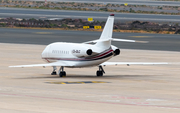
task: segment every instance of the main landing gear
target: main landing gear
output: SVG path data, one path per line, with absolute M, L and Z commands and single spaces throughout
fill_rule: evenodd
M 103 76 L 103 72 L 104 74 L 105 72 L 102 66 L 99 66 L 99 69 L 96 73 L 97 76 Z
M 61 77 L 66 77 L 66 71 L 65 73 L 64 68 L 65 67 L 61 66 L 58 72 L 60 78 Z M 57 70 L 56 66 L 53 66 L 53 73 L 52 71 L 51 75 L 57 75 L 56 70 Z
M 66 77 L 66 71 L 65 73 L 64 68 L 65 67 L 61 66 L 58 72 L 60 78 L 61 77 Z M 97 70 L 96 75 L 99 76 L 103 76 L 104 73 L 105 75 L 105 72 L 102 66 L 99 66 L 99 70 Z M 57 74 L 56 71 L 57 70 L 56 66 L 53 66 L 53 73 L 52 71 L 51 75 L 56 75 Z
M 58 73 L 59 73 L 59 77 L 66 77 L 66 71 L 65 73 L 64 68 L 65 67 L 61 66 Z

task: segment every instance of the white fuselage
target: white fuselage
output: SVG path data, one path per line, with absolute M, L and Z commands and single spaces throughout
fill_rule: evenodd
M 161 63 L 137 62 L 105 62 L 114 56 L 116 56 L 120 54 L 120 49 L 112 45 L 111 46 L 111 41 L 119 41 L 132 42 L 136 42 L 135 40 L 119 39 L 112 38 L 113 28 L 114 18 L 114 14 L 110 14 L 105 25 L 100 37 L 98 40 L 88 41 L 88 43 L 90 42 L 97 43 L 93 45 L 91 44 L 87 44 L 87 42 L 81 43 L 72 43 L 58 42 L 47 45 L 43 52 L 42 53 L 42 59 L 49 63 L 43 64 L 36 64 L 26 65 L 8 66 L 11 67 L 36 67 L 41 66 L 45 67 L 48 66 L 52 66 L 54 71 L 50 74 L 53 75 L 57 75 L 56 71 L 57 67 L 61 67 L 60 68 L 58 72 L 59 76 L 62 77 L 66 76 L 66 72 L 64 71 L 64 67 L 76 68 L 97 66 L 100 68 L 99 69 L 96 73 L 97 76 L 103 76 L 103 72 L 104 74 L 105 72 L 102 66 L 111 65 L 115 65 L 124 64 L 128 65 L 133 64 L 148 64 L 146 65 L 153 64 L 169 64 L 165 62 Z
M 68 43 L 60 42 L 56 42 L 56 43 L 49 44 L 44 50 L 42 53 L 42 59 L 49 63 L 54 62 L 60 61 L 63 62 L 63 61 L 67 63 L 70 62 L 72 62 L 77 64 L 71 67 L 83 67 L 96 66 L 108 60 L 113 57 L 113 50 L 111 47 L 111 46 L 107 49 L 103 49 L 98 47 L 94 45 L 88 44 Z M 88 50 L 89 51 L 89 55 L 88 56 L 88 52 L 87 54 Z M 70 67 L 72 66 L 67 66 Z M 92 50 L 92 54 L 91 52 Z

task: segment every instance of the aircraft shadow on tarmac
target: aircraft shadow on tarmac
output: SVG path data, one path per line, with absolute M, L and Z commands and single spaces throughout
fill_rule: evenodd
M 61 78 L 57 75 L 42 74 L 39 76 L 26 77 L 20 78 L 15 78 L 18 79 L 43 79 L 56 78 L 58 80 L 64 79 L 63 80 L 67 78 L 67 79 L 71 78 L 78 79 L 86 79 L 87 77 L 88 81 L 90 79 L 97 80 L 101 79 L 99 80 L 112 79 L 118 79 L 116 78 L 121 79 L 129 79 L 127 80 L 134 79 L 132 80 L 137 79 L 135 80 L 142 79 L 140 80 L 145 79 L 143 80 L 148 79 L 153 77 L 151 76 L 155 77 L 153 76 L 159 76 L 157 75 L 105 75 L 101 77 L 99 77 L 92 75 L 68 75 L 65 77 L 61 77 Z

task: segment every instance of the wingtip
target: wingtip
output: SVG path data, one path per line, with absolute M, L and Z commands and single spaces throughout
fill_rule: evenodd
M 134 42 L 141 43 L 149 43 L 149 41 L 137 41 L 137 40 Z

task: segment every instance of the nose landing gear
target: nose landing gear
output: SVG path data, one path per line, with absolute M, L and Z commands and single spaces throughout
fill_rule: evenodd
M 65 67 L 61 66 L 58 72 L 60 78 L 61 77 L 66 77 L 66 71 L 65 73 L 64 68 Z M 52 75 L 57 75 L 56 69 L 57 70 L 56 66 L 53 66 L 53 70 L 51 74 Z
M 53 70 L 51 74 L 52 75 L 57 75 L 56 70 L 57 69 L 56 66 L 53 66 Z

